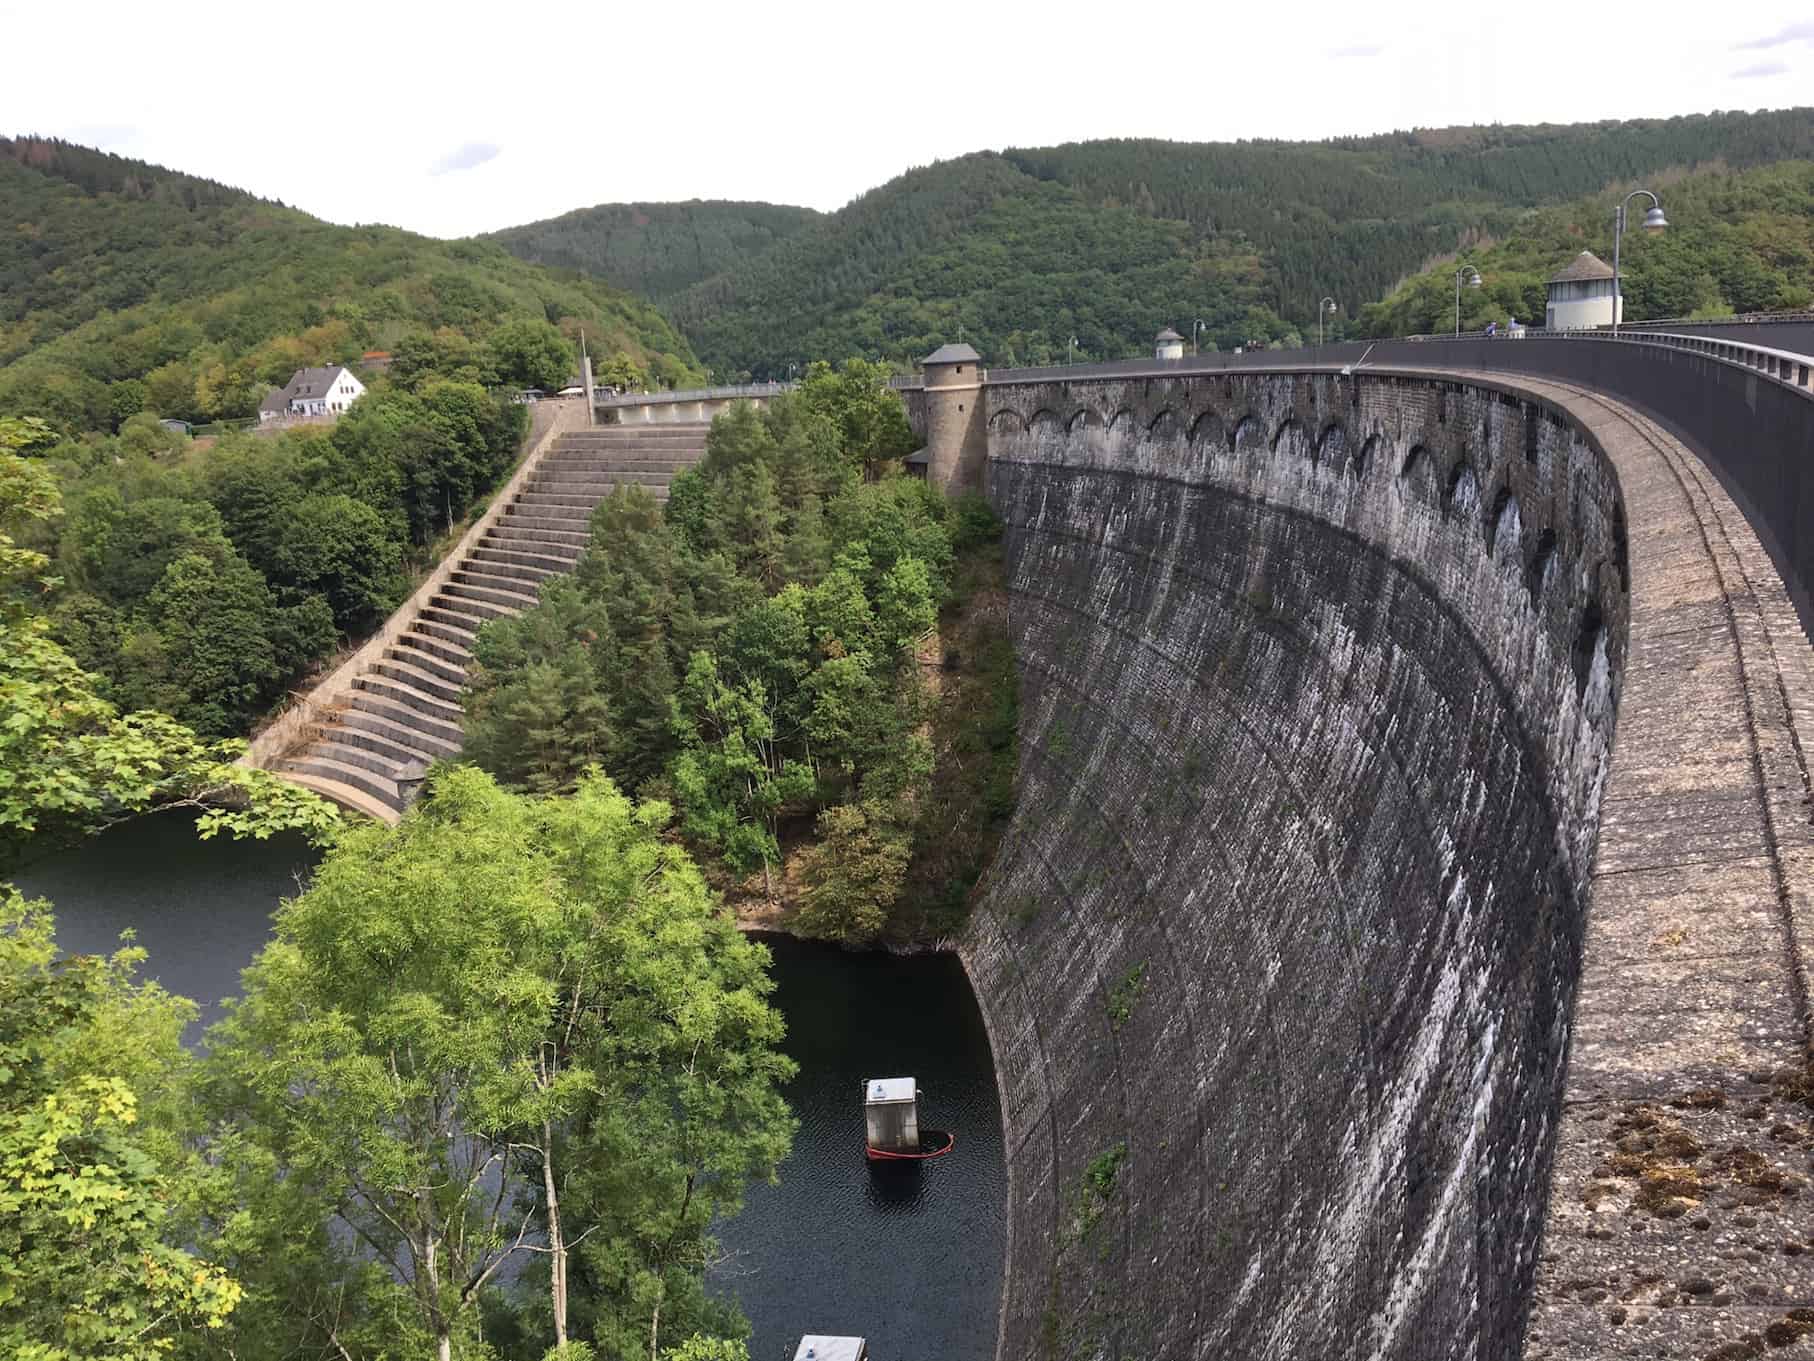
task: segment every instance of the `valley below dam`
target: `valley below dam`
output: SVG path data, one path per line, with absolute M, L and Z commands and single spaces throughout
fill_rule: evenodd
M 879 1354 L 984 1361 L 996 1353 L 1005 1181 L 999 1112 L 986 1033 L 961 965 L 953 955 L 864 954 L 769 933 L 762 938 L 774 956 L 775 1002 L 787 1022 L 785 1049 L 801 1070 L 783 1092 L 801 1125 L 778 1185 L 751 1188 L 743 1212 L 720 1227 L 725 1259 L 708 1277 L 713 1292 L 737 1299 L 752 1324 L 753 1361 L 790 1361 L 800 1335 L 810 1332 L 867 1334 L 886 1346 Z M 239 986 L 239 975 L 269 938 L 271 912 L 306 886 L 317 853 L 296 836 L 265 841 L 199 840 L 181 813 L 142 817 L 28 865 L 15 879 L 25 895 L 51 900 L 61 946 L 70 953 L 107 953 L 129 929 L 148 954 L 141 975 L 201 1004 L 201 1016 L 185 1036 L 193 1046 Z M 919 1080 L 924 1121 L 957 1134 L 954 1154 L 927 1167 L 871 1169 L 863 1155 L 862 1079 L 901 1073 Z

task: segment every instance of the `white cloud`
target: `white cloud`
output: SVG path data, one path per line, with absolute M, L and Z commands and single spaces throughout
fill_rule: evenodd
M 432 176 L 474 169 L 491 161 L 499 155 L 502 148 L 496 144 L 481 142 L 469 142 L 463 144 L 436 161 L 429 171 Z
M 1785 61 L 1764 61 L 1740 68 L 1732 73 L 1733 79 L 1749 79 L 1771 77 L 1789 72 L 1791 68 Z
M 1804 21 L 1790 24 L 1770 35 L 1737 44 L 1738 50 L 1759 50 L 1800 43 L 1814 44 L 1814 21 Z

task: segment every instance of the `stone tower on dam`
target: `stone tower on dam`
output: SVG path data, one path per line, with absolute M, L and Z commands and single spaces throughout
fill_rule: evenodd
M 1803 595 L 1784 531 L 1735 473 L 1657 413 L 1692 377 L 1715 430 L 1748 409 L 1760 430 L 1814 431 L 1814 403 L 1685 358 L 1651 403 L 1616 396 L 1649 372 L 1597 345 L 1344 355 L 1300 366 L 1153 365 L 977 375 L 975 354 L 938 350 L 908 404 L 939 482 L 983 486 L 1001 517 L 1023 710 L 1019 805 L 962 948 L 996 1052 L 1011 1181 L 999 1357 L 1741 1357 L 1810 1332 L 1807 1011 L 1800 929 L 1814 856 L 1801 716 L 1814 712 L 1814 659 L 1792 601 Z

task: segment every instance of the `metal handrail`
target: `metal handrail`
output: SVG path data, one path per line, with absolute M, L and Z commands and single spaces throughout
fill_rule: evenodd
M 1624 332 L 1617 334 L 1593 331 L 1547 331 L 1532 333 L 1568 339 L 1643 344 L 1687 351 L 1757 371 L 1774 380 L 1799 390 L 1814 391 L 1814 356 L 1709 337 L 1665 332 Z
M 736 385 L 687 390 L 673 390 L 650 393 L 595 395 L 595 405 L 599 407 L 628 406 L 670 402 L 681 402 L 774 396 L 797 387 L 797 382 L 769 382 L 756 384 Z

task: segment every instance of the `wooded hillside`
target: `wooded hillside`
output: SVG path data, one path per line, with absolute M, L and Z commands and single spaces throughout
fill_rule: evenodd
M 197 421 L 253 415 L 265 393 L 303 365 L 350 361 L 369 348 L 395 349 L 413 340 L 437 348 L 440 369 L 511 321 L 553 322 L 571 339 L 583 326 L 595 354 L 621 352 L 663 382 L 686 382 L 703 376 L 686 341 L 646 302 L 596 282 L 559 279 L 488 242 L 444 242 L 383 226 L 339 227 L 219 184 L 69 144 L 36 138 L 0 140 L 0 289 L 0 414 L 41 415 L 64 431 L 111 430 L 137 411 Z
M 1790 161 L 1746 171 L 1712 171 L 1648 182 L 1662 196 L 1670 227 L 1658 236 L 1631 229 L 1624 238 L 1621 266 L 1626 319 L 1634 321 L 1666 317 L 1712 316 L 1814 306 L 1814 161 Z M 1540 325 L 1545 313 L 1546 281 L 1584 249 L 1612 263 L 1612 221 L 1617 195 L 1603 193 L 1533 213 L 1501 241 L 1466 251 L 1461 258 L 1481 270 L 1483 287 L 1463 291 L 1461 325 L 1468 330 L 1513 317 Z M 1444 332 L 1454 325 L 1453 269 L 1447 264 L 1418 275 L 1362 314 L 1364 333 L 1376 336 Z M 1642 198 L 1633 207 L 1640 213 L 1649 205 Z
M 1110 141 L 972 155 L 907 173 L 670 300 L 667 311 L 719 374 L 773 375 L 823 354 L 911 360 L 959 330 L 997 365 L 1065 358 L 1074 335 L 1079 356 L 1108 358 L 1140 353 L 1164 324 L 1186 331 L 1200 318 L 1218 346 L 1308 333 L 1325 294 L 1341 303 L 1340 326 L 1426 264 L 1480 238 L 1504 236 L 1540 210 L 1643 177 L 1715 166 L 1734 171 L 1814 156 L 1814 109 L 1585 125 L 1440 129 L 1318 143 Z
M 520 258 L 550 268 L 583 272 L 645 297 L 658 301 L 760 254 L 822 216 L 811 209 L 762 203 L 693 200 L 679 203 L 605 204 L 484 236 Z

